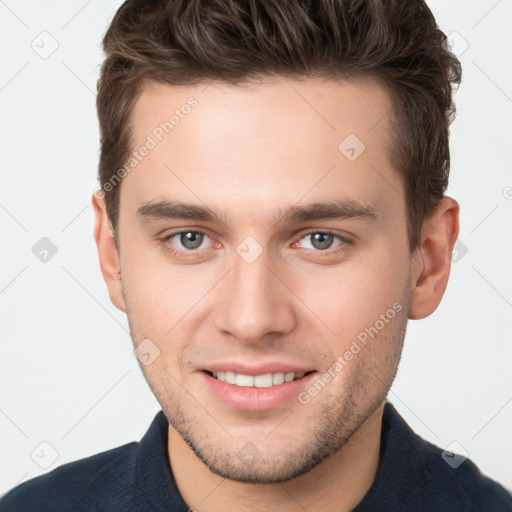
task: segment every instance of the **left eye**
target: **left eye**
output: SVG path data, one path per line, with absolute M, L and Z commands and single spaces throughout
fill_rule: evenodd
M 313 233 L 310 233 L 304 236 L 301 240 L 310 240 L 310 247 L 304 247 L 310 249 L 325 250 L 331 248 L 334 239 L 338 239 L 342 242 L 342 237 L 328 233 L 322 232 L 317 232 Z
M 187 250 L 192 250 L 201 249 L 205 238 L 209 238 L 206 234 L 201 232 L 195 231 L 185 231 L 169 235 L 166 239 L 170 241 L 174 244 L 178 242 Z

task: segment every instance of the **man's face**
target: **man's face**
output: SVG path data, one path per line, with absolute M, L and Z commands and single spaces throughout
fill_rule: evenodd
M 147 344 L 149 365 L 140 365 L 149 384 L 171 424 L 212 471 L 233 480 L 271 483 L 297 477 L 339 450 L 364 421 L 382 404 L 395 375 L 403 344 L 408 313 L 411 261 L 408 245 L 403 185 L 388 156 L 391 143 L 389 119 L 390 99 L 381 85 L 370 79 L 300 82 L 282 79 L 242 88 L 217 84 L 183 87 L 157 86 L 144 90 L 133 111 L 133 149 L 141 148 L 150 136 L 156 143 L 122 181 L 120 196 L 119 241 L 123 295 L 134 345 Z M 243 374 L 290 373 L 290 367 L 302 370 L 304 378 L 267 387 L 241 387 L 216 380 L 210 373 L 231 369 Z M 219 218 L 197 217 L 198 210 L 180 208 L 189 218 L 173 217 L 171 204 L 189 205 L 216 213 Z M 156 128 L 177 110 L 182 114 L 169 133 Z M 342 216 L 323 216 L 321 204 L 342 205 Z M 198 102 L 192 108 L 181 108 L 191 96 Z M 269 377 L 259 377 L 258 384 L 269 385 Z M 238 383 L 250 383 L 250 379 L 239 377 Z

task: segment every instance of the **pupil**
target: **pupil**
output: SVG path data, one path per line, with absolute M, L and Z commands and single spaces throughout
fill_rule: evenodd
M 332 243 L 333 235 L 325 233 L 315 233 L 313 236 L 313 246 L 318 249 L 324 249 L 329 248 Z
M 185 247 L 189 249 L 196 249 L 201 245 L 203 237 L 202 233 L 194 232 L 185 232 L 187 233 L 182 233 L 180 237 L 180 241 L 183 245 Z

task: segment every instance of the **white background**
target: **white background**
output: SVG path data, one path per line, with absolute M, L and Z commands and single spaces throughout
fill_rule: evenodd
M 64 463 L 140 439 L 160 407 L 147 386 L 133 354 L 125 316 L 111 304 L 101 276 L 92 235 L 93 219 L 89 196 L 95 186 L 99 144 L 95 105 L 95 87 L 101 60 L 100 41 L 120 1 L 104 0 L 43 2 L 0 0 L 0 166 L 1 176 L 0 199 L 0 493 Z M 453 265 L 451 278 L 443 303 L 429 319 L 410 322 L 401 367 L 389 397 L 406 420 L 422 436 L 443 448 L 456 440 L 483 472 L 512 489 L 512 349 L 511 338 L 512 316 L 511 157 L 512 69 L 510 63 L 512 4 L 511 0 L 437 0 L 429 2 L 445 34 L 455 33 L 455 51 L 462 51 L 463 84 L 456 95 L 458 116 L 452 128 L 452 167 L 449 193 L 461 203 L 461 241 L 467 249 Z M 57 254 L 44 264 L 31 251 L 40 238 L 47 237 L 59 248 Z M 58 49 L 45 60 L 30 47 L 39 43 L 44 36 L 46 50 L 57 40 Z M 44 469 L 35 460 L 50 466 Z

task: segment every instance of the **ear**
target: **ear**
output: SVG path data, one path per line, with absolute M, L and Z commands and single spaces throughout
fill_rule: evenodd
M 94 236 L 98 251 L 101 271 L 109 292 L 110 299 L 115 306 L 122 311 L 126 313 L 126 306 L 122 290 L 121 272 L 118 253 L 115 244 L 112 228 L 107 214 L 105 202 L 101 192 L 96 191 L 92 196 L 92 202 L 95 218 Z
M 450 273 L 452 252 L 459 233 L 459 206 L 456 200 L 446 196 L 440 202 L 431 218 L 423 223 L 420 245 L 416 249 L 413 255 L 411 278 L 411 300 L 409 312 L 409 319 L 419 319 L 427 317 L 435 311 L 441 301 L 445 291 Z

